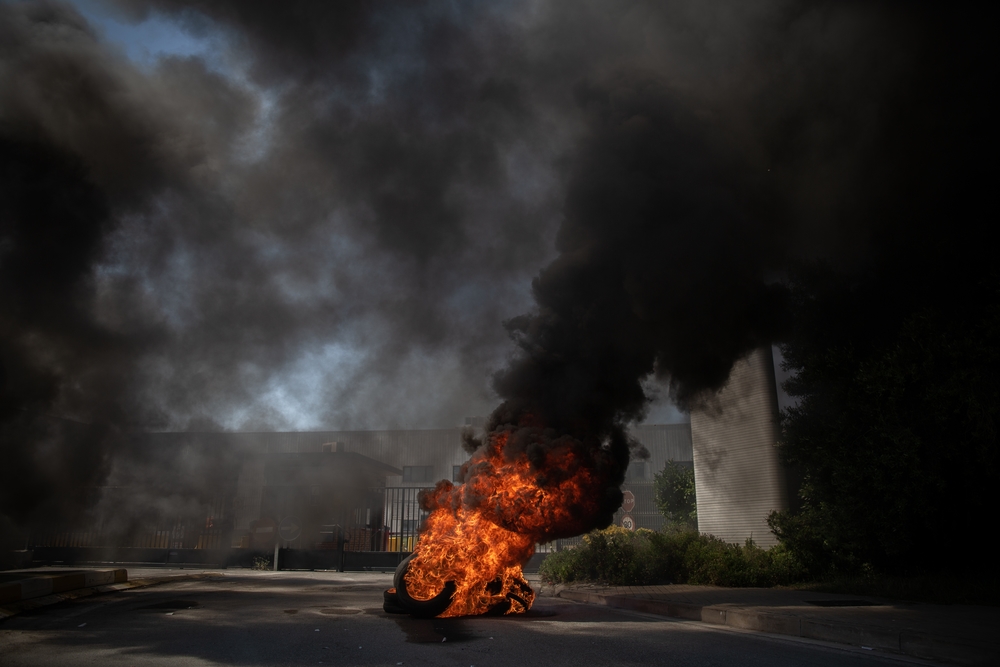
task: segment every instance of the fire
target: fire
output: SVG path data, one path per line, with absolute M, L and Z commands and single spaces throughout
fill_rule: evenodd
M 420 499 L 424 508 L 430 511 L 405 576 L 406 588 L 414 599 L 429 600 L 442 591 L 449 580 L 457 585 L 450 605 L 441 616 L 457 616 L 490 613 L 523 613 L 531 607 L 535 595 L 522 574 L 522 566 L 534 552 L 535 543 L 584 532 L 599 509 L 599 500 L 607 487 L 606 478 L 592 466 L 587 466 L 578 441 L 568 438 L 553 440 L 540 429 L 534 429 L 533 437 L 547 441 L 545 447 L 532 448 L 529 436 L 525 447 L 507 448 L 510 431 L 489 434 L 486 444 L 474 454 L 465 469 L 465 483 L 457 486 L 444 480 Z M 518 436 L 525 441 L 524 430 Z

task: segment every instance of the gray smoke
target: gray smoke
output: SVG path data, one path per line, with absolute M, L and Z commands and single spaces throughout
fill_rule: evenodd
M 118 0 L 103 6 L 123 21 L 161 20 L 217 42 L 216 58 L 165 56 L 145 65 L 134 63 L 68 3 L 0 3 L 0 367 L 2 371 L 0 514 L 19 522 L 43 516 L 63 517 L 90 503 L 116 462 L 136 457 L 126 436 L 133 431 L 439 426 L 506 401 L 493 423 L 514 423 L 525 404 L 556 428 L 603 437 L 644 414 L 649 398 L 642 382 L 655 373 L 683 405 L 724 384 L 733 360 L 780 335 L 787 323 L 780 284 L 791 265 L 822 258 L 850 270 L 866 261 L 870 228 L 852 198 L 886 148 L 880 141 L 885 102 L 908 94 L 931 21 L 915 10 L 893 4 L 682 2 L 357 3 Z M 490 384 L 507 353 L 512 364 Z M 502 321 L 518 343 L 511 354 Z

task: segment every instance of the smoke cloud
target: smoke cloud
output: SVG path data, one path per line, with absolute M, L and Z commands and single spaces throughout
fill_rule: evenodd
M 15 522 L 67 516 L 91 503 L 108 480 L 142 477 L 121 463 L 135 455 L 127 434 L 145 430 L 291 429 L 441 426 L 498 407 L 490 425 L 552 429 L 610 457 L 611 478 L 621 478 L 630 451 L 623 427 L 646 414 L 651 374 L 678 404 L 689 407 L 725 383 L 732 362 L 788 329 L 783 281 L 792 267 L 821 259 L 848 273 L 877 262 L 893 227 L 881 213 L 893 195 L 901 135 L 887 130 L 940 87 L 920 88 L 929 62 L 949 49 L 955 31 L 912 4 L 657 2 L 361 3 L 122 0 L 81 3 L 0 2 L 0 421 L 0 514 Z M 162 22 L 208 44 L 208 55 L 163 54 L 139 63 L 100 20 L 127 27 Z M 526 448 L 550 436 L 526 436 L 509 445 Z M 920 117 L 933 125 L 937 107 Z

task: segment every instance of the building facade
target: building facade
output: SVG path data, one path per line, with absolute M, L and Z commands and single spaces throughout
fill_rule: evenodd
M 778 542 L 766 523 L 769 512 L 787 509 L 789 499 L 788 480 L 777 451 L 778 429 L 777 425 L 778 405 L 772 351 L 770 347 L 757 350 L 733 367 L 728 383 L 710 406 L 691 412 L 691 430 L 699 531 L 733 543 L 742 543 L 751 538 L 760 546 L 772 546 Z
M 423 488 L 432 487 L 441 479 L 458 481 L 459 468 L 470 458 L 462 446 L 462 430 L 468 426 L 481 431 L 483 418 L 468 418 L 467 426 L 445 429 L 305 432 L 235 433 L 226 435 L 249 451 L 272 454 L 313 453 L 328 449 L 362 455 L 398 470 L 399 474 L 386 476 L 386 529 L 399 538 L 402 547 L 410 546 L 424 515 L 418 508 L 416 492 Z M 653 489 L 653 478 L 670 460 L 693 466 L 691 431 L 688 424 L 637 425 L 630 432 L 649 451 L 649 458 L 631 463 L 623 490 L 632 493 L 636 503 L 629 511 L 619 510 L 615 518 L 615 524 L 659 530 L 663 525 L 663 518 L 656 506 Z M 252 529 L 252 525 L 262 517 L 262 492 L 265 476 L 263 459 L 247 458 L 238 485 L 234 534 L 238 538 Z
M 462 426 L 447 429 L 300 432 L 137 433 L 129 451 L 138 452 L 131 477 L 104 491 L 104 499 L 87 523 L 52 527 L 34 532 L 33 545 L 40 550 L 74 548 L 103 559 L 135 558 L 138 563 L 162 557 L 192 559 L 194 551 L 231 550 L 266 553 L 274 549 L 407 552 L 412 549 L 425 514 L 419 507 L 418 493 L 442 479 L 454 480 L 470 455 L 462 448 Z M 631 434 L 647 448 L 650 457 L 631 464 L 623 488 L 634 501 L 617 512 L 615 523 L 632 528 L 660 529 L 664 523 L 654 500 L 653 477 L 670 460 L 693 466 L 691 431 L 688 424 L 635 426 Z M 126 550 L 113 557 L 94 550 L 109 549 Z M 482 419 L 469 419 L 470 427 L 482 429 Z M 542 552 L 560 547 L 543 544 Z

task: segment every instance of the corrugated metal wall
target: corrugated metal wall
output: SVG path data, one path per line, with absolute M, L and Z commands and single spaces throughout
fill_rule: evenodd
M 241 444 L 261 453 L 288 453 L 321 452 L 324 444 L 333 442 L 340 443 L 344 451 L 358 453 L 402 470 L 403 466 L 434 466 L 433 480 L 452 479 L 452 465 L 460 465 L 469 458 L 461 446 L 461 428 L 409 430 L 337 431 L 249 433 L 238 433 L 228 434 Z M 403 484 L 401 476 L 390 476 L 385 479 L 388 486 L 433 486 L 434 482 Z
M 264 460 L 260 457 L 253 457 L 245 462 L 238 478 L 236 496 L 234 500 L 234 531 L 249 531 L 251 522 L 260 518 L 260 514 L 263 489 L 265 482 Z
M 630 433 L 646 447 L 650 455 L 648 460 L 649 480 L 656 473 L 662 471 L 668 460 L 673 460 L 679 462 L 693 460 L 693 456 L 690 424 L 672 424 L 668 425 L 642 425 L 630 427 Z
M 355 452 L 400 469 L 409 466 L 433 466 L 431 482 L 404 482 L 401 476 L 388 476 L 385 484 L 390 487 L 429 487 L 441 479 L 452 479 L 452 467 L 462 465 L 469 458 L 461 445 L 461 429 L 348 431 L 152 434 L 160 446 L 175 446 L 183 442 L 232 447 L 246 457 L 239 475 L 234 501 L 234 541 L 260 516 L 264 471 L 262 454 L 321 452 L 325 443 L 337 442 L 342 451 Z M 631 434 L 649 449 L 645 479 L 630 480 L 625 488 L 635 487 L 637 502 L 633 515 L 640 527 L 658 528 L 663 523 L 652 499 L 652 478 L 669 460 L 690 462 L 693 458 L 690 424 L 672 424 L 668 425 L 643 425 L 632 427 Z
M 759 546 L 771 546 L 777 543 L 766 522 L 768 512 L 787 508 L 787 499 L 785 475 L 777 453 L 777 401 L 771 352 L 769 346 L 756 351 L 734 366 L 728 385 L 719 393 L 716 408 L 691 412 L 691 428 L 699 530 L 733 543 L 742 543 L 750 536 Z
M 341 443 L 345 451 L 358 453 L 400 469 L 406 466 L 434 466 L 434 481 L 452 478 L 452 466 L 462 465 L 470 457 L 461 447 L 461 427 L 445 429 L 349 431 L 283 432 L 257 433 L 232 433 L 224 435 L 235 442 L 256 452 L 282 453 L 322 451 L 322 444 L 333 442 Z M 668 460 L 693 461 L 690 424 L 684 424 L 633 426 L 629 431 L 650 451 L 649 466 L 650 474 L 661 471 Z M 388 486 L 433 486 L 434 482 L 422 483 L 403 483 L 400 476 L 389 476 L 386 481 Z

